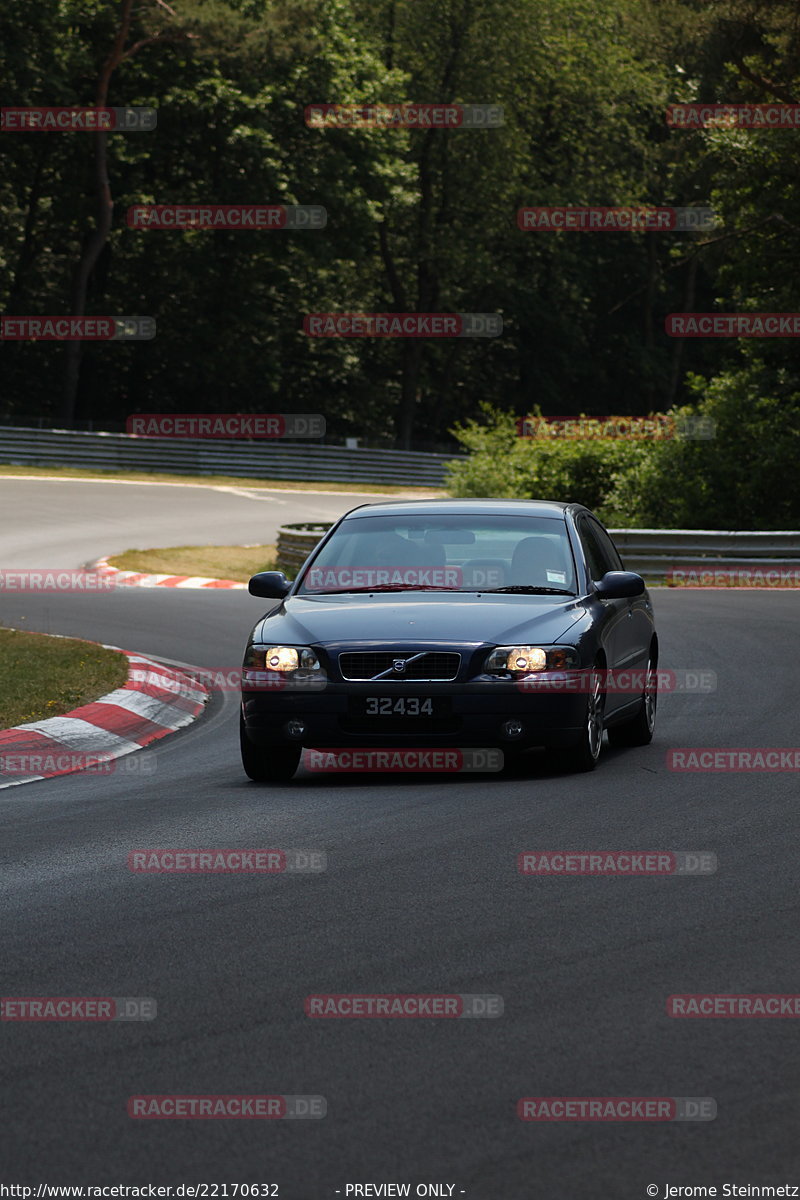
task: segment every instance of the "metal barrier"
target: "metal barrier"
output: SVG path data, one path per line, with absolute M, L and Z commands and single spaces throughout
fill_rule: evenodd
M 610 531 L 626 567 L 647 576 L 662 576 L 672 567 L 730 568 L 747 563 L 758 562 L 759 566 L 767 569 L 800 566 L 800 531 L 738 531 L 647 529 L 619 529 Z
M 272 480 L 303 480 L 416 486 L 442 488 L 447 462 L 462 456 L 407 451 L 356 449 L 335 446 L 281 441 L 231 441 L 200 439 L 147 438 L 121 433 L 48 430 L 0 426 L 0 463 L 43 466 L 66 465 L 104 470 L 125 470 L 203 475 L 219 475 Z
M 729 567 L 746 562 L 756 561 L 765 568 L 800 567 L 800 531 L 735 532 L 729 531 L 638 529 L 610 530 L 626 568 L 651 577 L 664 576 L 671 567 Z M 277 554 L 278 568 L 293 577 L 331 524 L 299 524 L 282 526 L 278 531 Z
M 282 526 L 278 531 L 276 560 L 278 569 L 283 571 L 293 579 L 313 549 L 331 527 L 331 523 L 307 523 Z
M 67 465 L 100 469 L 204 475 L 224 475 L 258 479 L 328 481 L 442 488 L 447 463 L 464 456 L 416 452 L 359 449 L 278 441 L 240 442 L 138 437 L 122 433 L 66 431 L 0 426 L 0 462 L 21 465 Z M 769 568 L 800 566 L 800 531 L 723 531 L 711 530 L 619 529 L 611 531 L 626 566 L 649 576 L 664 575 L 671 566 L 724 566 L 753 560 Z M 297 571 L 329 525 L 285 526 L 278 535 L 278 562 L 289 574 Z

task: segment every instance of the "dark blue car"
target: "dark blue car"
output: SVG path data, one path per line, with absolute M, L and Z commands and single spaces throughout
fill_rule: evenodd
M 319 543 L 293 583 L 280 572 L 263 572 L 250 579 L 250 593 L 278 601 L 252 631 L 244 659 L 241 717 L 241 754 L 247 776 L 259 782 L 286 782 L 296 770 L 304 747 L 321 750 L 360 747 L 497 747 L 513 762 L 531 748 L 544 747 L 575 772 L 595 768 L 606 729 L 614 745 L 644 745 L 653 738 L 658 647 L 651 602 L 642 577 L 625 570 L 609 534 L 589 509 L 574 503 L 477 499 L 404 501 L 362 505 L 343 516 Z

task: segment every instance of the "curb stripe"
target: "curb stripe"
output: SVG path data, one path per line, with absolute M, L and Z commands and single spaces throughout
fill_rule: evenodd
M 99 559 L 87 568 L 96 574 L 115 576 L 118 584 L 126 586 L 155 587 L 167 587 L 189 589 L 205 588 L 247 590 L 247 585 L 241 582 L 203 577 L 140 573 L 120 569 L 110 565 L 107 557 Z
M 128 681 L 124 686 L 67 714 L 28 723 L 0 732 L 0 789 L 20 784 L 72 773 L 82 767 L 54 768 L 39 774 L 34 768 L 28 775 L 4 770 L 3 756 L 56 757 L 64 754 L 101 756 L 108 761 L 122 757 L 189 724 L 201 714 L 211 693 L 194 678 L 140 655 L 118 650 L 128 659 Z
M 99 726 L 76 715 L 65 715 L 19 727 L 43 733 L 61 744 L 61 749 L 76 752 L 98 753 L 123 749 L 129 751 L 137 748 L 137 744 L 131 740 Z M 75 713 L 81 713 L 79 708 Z
M 156 696 L 138 691 L 122 689 L 101 698 L 95 703 L 104 707 L 114 706 L 159 725 L 169 726 L 188 713 L 192 716 L 203 707 L 202 702 L 191 700 L 184 700 L 173 693 Z
M 166 723 L 155 722 L 141 715 L 132 712 L 124 707 L 114 704 L 96 702 L 87 708 L 82 719 L 104 733 L 141 745 L 172 730 Z

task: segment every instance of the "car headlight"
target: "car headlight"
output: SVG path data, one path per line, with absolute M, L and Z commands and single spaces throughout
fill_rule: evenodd
M 314 651 L 306 647 L 273 646 L 267 647 L 251 645 L 246 651 L 244 667 L 257 670 L 288 673 L 300 670 L 320 671 L 320 661 Z
M 524 646 L 506 646 L 498 647 L 488 655 L 485 665 L 485 671 L 489 673 L 504 673 L 508 672 L 518 675 L 553 670 L 564 670 L 578 667 L 578 655 L 574 649 L 561 647 L 550 648 L 526 645 Z

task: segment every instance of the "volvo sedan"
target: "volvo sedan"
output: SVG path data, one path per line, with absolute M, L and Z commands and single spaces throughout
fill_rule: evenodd
M 644 745 L 652 739 L 655 719 L 658 646 L 651 601 L 642 577 L 626 570 L 606 529 L 587 508 L 573 503 L 481 499 L 404 501 L 366 504 L 347 512 L 327 533 L 291 583 L 282 572 L 261 572 L 250 579 L 249 592 L 275 602 L 251 633 L 244 657 L 240 733 L 244 771 L 255 782 L 287 782 L 298 768 L 303 749 L 336 751 L 356 748 L 496 748 L 511 763 L 533 748 L 545 748 L 569 770 L 592 771 L 600 756 L 605 730 L 614 745 Z

